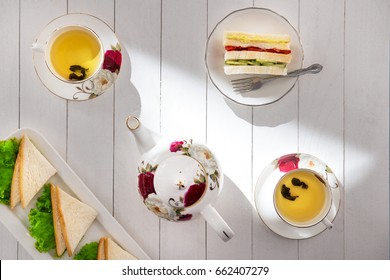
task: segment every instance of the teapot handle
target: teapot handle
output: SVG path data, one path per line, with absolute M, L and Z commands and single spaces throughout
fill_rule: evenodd
M 215 208 L 210 205 L 207 205 L 201 212 L 201 214 L 208 223 L 216 232 L 223 241 L 228 241 L 234 236 L 234 232 L 233 231 L 227 224 L 220 215 L 215 209 Z

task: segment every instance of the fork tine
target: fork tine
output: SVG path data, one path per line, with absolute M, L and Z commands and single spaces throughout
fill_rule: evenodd
M 250 81 L 237 81 L 239 82 L 234 82 L 230 83 L 233 85 L 231 86 L 235 86 L 244 85 L 251 84 L 254 82 Z
M 244 82 L 248 81 L 248 82 L 253 80 L 253 77 L 246 77 L 248 78 L 243 78 L 231 80 L 231 83 Z
M 242 88 L 253 87 L 253 84 L 251 83 L 246 83 L 244 84 L 232 85 L 232 87 L 237 89 Z

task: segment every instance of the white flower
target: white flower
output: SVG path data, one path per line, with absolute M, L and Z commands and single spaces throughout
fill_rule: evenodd
M 117 76 L 117 74 L 105 69 L 103 69 L 98 72 L 96 77 L 93 80 L 94 88 L 93 86 L 93 91 L 95 95 L 99 95 L 106 91 L 114 82 Z
M 218 171 L 218 166 L 216 160 L 214 156 L 211 152 L 210 150 L 203 146 L 194 144 L 190 146 L 188 151 L 189 155 L 200 162 L 200 163 L 205 169 L 208 174 L 214 174 L 217 169 Z
M 315 171 L 319 173 L 324 175 L 327 167 L 326 164 L 319 160 L 313 157 L 302 154 L 303 155 L 300 155 L 299 167 L 302 168 L 307 168 Z
M 167 205 L 160 200 L 157 195 L 153 194 L 150 194 L 145 200 L 144 202 L 148 209 L 158 216 L 169 220 L 177 220 L 177 213 L 168 205 Z

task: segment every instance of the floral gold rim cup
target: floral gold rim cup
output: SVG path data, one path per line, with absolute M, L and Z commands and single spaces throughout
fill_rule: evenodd
M 53 32 L 44 45 L 34 43 L 32 49 L 35 51 L 39 51 L 44 53 L 46 64 L 52 74 L 62 81 L 69 83 L 73 83 L 83 81 L 92 77 L 100 70 L 103 62 L 103 48 L 101 40 L 96 33 L 87 27 L 79 25 L 75 26 L 65 26 L 58 29 Z M 73 67 L 74 71 L 69 70 Z
M 126 120 L 126 125 L 133 134 L 142 154 L 137 174 L 138 184 L 138 191 L 143 202 L 148 209 L 159 217 L 174 222 L 182 222 L 191 220 L 198 216 L 202 216 L 216 232 L 223 241 L 229 241 L 235 234 L 211 204 L 216 200 L 223 186 L 223 175 L 218 160 L 207 146 L 189 139 L 180 139 L 172 141 L 165 139 L 155 140 L 148 129 L 142 125 L 136 116 L 128 116 Z
M 39 35 L 35 40 L 32 45 L 34 67 L 39 78 L 44 85 L 53 93 L 60 97 L 70 100 L 88 100 L 101 95 L 107 91 L 115 82 L 121 69 L 122 59 L 122 51 L 118 40 L 115 34 L 108 25 L 99 19 L 93 16 L 85 14 L 68 14 L 59 17 L 48 23 L 41 31 Z
M 278 182 L 275 188 L 274 195 L 274 207 L 281 219 L 293 226 L 298 227 L 310 227 L 322 222 L 326 227 L 331 228 L 333 227 L 333 223 L 326 218 L 331 207 L 332 201 L 332 194 L 328 183 L 324 180 L 320 174 L 312 170 L 302 168 L 304 169 L 297 169 L 287 172 Z
M 279 169 L 278 177 L 273 181 L 276 182 L 273 197 L 273 204 L 276 212 L 281 219 L 292 226 L 303 228 L 312 227 L 322 222 L 328 229 L 333 227 L 332 221 L 327 217 L 332 206 L 333 200 L 333 195 L 332 188 L 338 188 L 338 182 L 331 169 L 321 161 L 310 155 L 298 153 L 285 155 L 276 160 L 275 167 Z

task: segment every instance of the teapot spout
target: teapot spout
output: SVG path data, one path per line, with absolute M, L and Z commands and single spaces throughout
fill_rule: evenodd
M 133 116 L 128 116 L 126 119 L 126 125 L 128 128 L 133 134 L 135 138 L 139 150 L 141 154 L 145 153 L 153 148 L 157 143 L 152 133 L 147 127 L 143 126 L 137 117 Z

